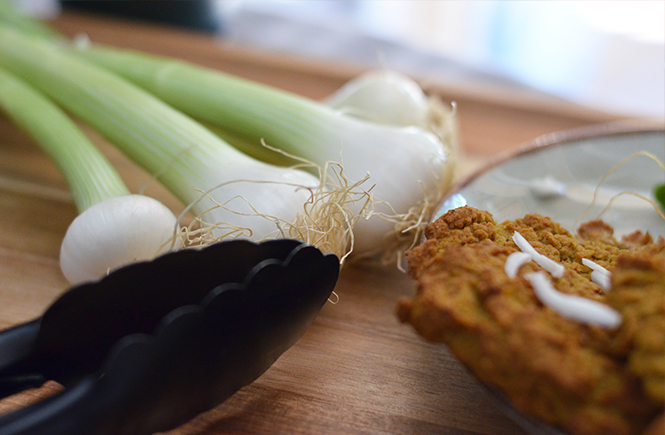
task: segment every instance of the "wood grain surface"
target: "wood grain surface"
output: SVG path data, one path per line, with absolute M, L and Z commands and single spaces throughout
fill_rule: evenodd
M 397 269 L 345 266 L 336 289 L 340 302 L 326 305 L 310 330 L 265 375 L 221 405 L 169 434 L 204 434 L 523 434 L 521 429 L 501 413 L 487 394 L 442 346 L 425 343 L 411 329 L 398 323 L 393 310 L 399 297 L 412 294 L 413 283 Z M 0 115 L 0 329 L 36 317 L 68 287 L 58 267 L 59 245 L 76 211 L 63 178 L 49 159 L 21 132 Z M 330 65 L 323 62 L 248 49 L 209 36 L 163 27 L 71 13 L 66 13 L 52 24 L 70 36 L 84 32 L 94 41 L 182 58 L 315 98 L 325 97 L 362 70 L 354 65 Z M 427 81 L 426 90 L 458 104 L 463 156 L 458 179 L 501 152 L 517 148 L 543 134 L 618 119 L 612 115 L 592 111 L 541 96 L 480 86 L 456 85 L 443 78 Z M 89 133 L 118 169 L 133 192 L 145 189 L 178 212 L 182 207 L 177 200 L 95 134 Z M 59 387 L 52 382 L 39 389 L 0 401 L 0 411 L 6 412 L 57 391 Z

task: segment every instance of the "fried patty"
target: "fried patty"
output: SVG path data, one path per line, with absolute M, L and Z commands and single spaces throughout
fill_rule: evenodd
M 632 435 L 662 428 L 665 402 L 665 240 L 661 238 L 654 242 L 649 235 L 638 231 L 619 240 L 614 239 L 612 227 L 601 221 L 593 221 L 582 225 L 575 236 L 549 218 L 535 214 L 498 224 L 489 212 L 462 206 L 450 211 L 428 226 L 423 244 L 407 253 L 409 275 L 417 281 L 415 297 L 399 301 L 397 312 L 401 322 L 409 323 L 427 340 L 443 343 L 483 382 L 501 390 L 518 409 L 557 426 L 574 435 Z M 621 327 L 608 329 L 565 318 L 538 300 L 525 273 L 542 270 L 533 260 L 521 267 L 517 277 L 509 279 L 504 270 L 505 258 L 519 250 L 511 238 L 517 230 L 537 251 L 566 266 L 563 277 L 552 281 L 558 291 L 591 299 L 610 306 L 622 314 Z M 590 279 L 592 270 L 581 263 L 585 257 L 611 271 L 611 289 L 607 294 Z

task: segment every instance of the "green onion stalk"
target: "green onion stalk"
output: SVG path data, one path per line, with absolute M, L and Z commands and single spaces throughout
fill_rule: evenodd
M 359 180 L 369 175 L 369 182 L 372 186 L 372 208 L 366 219 L 359 219 L 354 228 L 354 257 L 362 258 L 381 256 L 392 261 L 399 254 L 420 242 L 424 228 L 451 185 L 456 158 L 456 131 L 454 107 L 449 109 L 441 104 L 433 104 L 415 83 L 392 72 L 362 77 L 344 87 L 325 104 L 267 86 L 178 60 L 131 51 L 79 43 L 78 53 L 87 59 L 124 77 L 194 118 L 215 126 L 257 148 L 267 145 L 320 166 L 338 161 L 349 180 Z
M 44 95 L 7 70 L 0 68 L 0 111 L 5 113 L 15 124 L 31 136 L 56 164 L 68 183 L 79 214 L 69 227 L 61 245 L 60 264 L 64 277 L 73 284 L 100 278 L 110 271 L 134 261 L 150 259 L 168 250 L 175 238 L 177 230 L 177 220 L 172 211 L 156 199 L 141 195 L 132 195 L 112 166 L 71 119 L 63 111 Z
M 183 229 L 186 245 L 203 245 L 230 238 L 241 237 L 256 240 L 284 237 L 297 238 L 343 258 L 352 248 L 352 234 L 350 230 L 356 217 L 345 205 L 350 202 L 367 204 L 367 195 L 359 186 L 364 180 L 348 184 L 341 173 L 329 165 L 317 176 L 297 168 L 282 167 L 258 161 L 238 151 L 198 122 L 112 72 L 88 62 L 41 37 L 33 37 L 11 28 L 0 26 L 0 65 L 19 76 L 95 129 L 114 145 L 149 172 L 179 198 L 196 217 L 192 225 Z

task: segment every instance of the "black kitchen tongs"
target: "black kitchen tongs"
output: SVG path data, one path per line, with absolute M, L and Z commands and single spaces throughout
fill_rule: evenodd
M 0 332 L 0 396 L 5 397 L 53 379 L 64 387 L 61 392 L 0 418 L 0 435 L 83 435 L 139 435 L 169 430 L 216 406 L 256 379 L 304 333 L 330 295 L 338 277 L 340 261 L 332 254 L 324 255 L 315 247 L 293 240 L 277 240 L 257 244 L 240 240 L 220 243 L 201 250 L 184 250 L 120 269 L 99 281 L 74 287 L 61 296 L 39 319 Z

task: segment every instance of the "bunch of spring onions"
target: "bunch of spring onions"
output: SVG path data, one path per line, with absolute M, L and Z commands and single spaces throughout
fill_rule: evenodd
M 172 211 L 155 199 L 142 195 L 132 195 L 110 164 L 70 118 L 49 99 L 10 72 L 0 68 L 0 110 L 34 139 L 58 166 L 69 184 L 74 201 L 80 214 L 69 227 L 61 247 L 60 263 L 63 274 L 72 284 L 101 277 L 109 271 L 134 261 L 149 259 L 165 251 L 177 230 L 177 220 Z
M 454 110 L 425 97 L 423 92 L 412 80 L 393 72 L 374 72 L 350 82 L 324 104 L 233 76 L 180 61 L 126 50 L 86 45 L 77 51 L 83 57 L 126 78 L 180 110 L 258 148 L 267 145 L 322 167 L 331 162 L 340 162 L 349 180 L 359 180 L 369 174 L 373 198 L 373 208 L 368 219 L 360 219 L 354 226 L 354 256 L 359 257 L 394 254 L 419 242 L 422 230 L 451 183 L 453 171 L 455 142 Z M 361 211 L 351 208 L 356 215 Z
M 256 240 L 278 237 L 293 237 L 315 244 L 326 252 L 343 253 L 348 249 L 349 217 L 344 208 L 344 200 L 355 200 L 347 185 L 332 189 L 318 177 L 302 170 L 275 166 L 258 161 L 239 152 L 200 124 L 155 97 L 113 74 L 67 53 L 49 41 L 29 36 L 10 28 L 0 27 L 0 65 L 19 76 L 70 112 L 94 128 L 131 158 L 153 174 L 192 210 L 202 228 L 199 232 L 188 232 L 189 242 L 207 243 L 229 237 L 245 237 Z M 134 232 L 131 227 L 123 231 Z
M 203 230 L 189 233 L 209 241 L 241 236 L 259 240 L 271 237 L 296 237 L 318 245 L 327 244 L 326 251 L 352 253 L 357 257 L 399 252 L 418 242 L 424 226 L 452 180 L 456 134 L 454 111 L 427 97 L 413 81 L 396 73 L 384 71 L 363 76 L 344 87 L 325 104 L 183 62 L 139 53 L 78 44 L 70 50 L 42 36 L 33 37 L 5 26 L 0 29 L 0 65 L 11 70 L 97 130 L 132 159 L 152 173 L 193 211 Z M 267 156 L 266 145 L 309 165 L 310 173 L 294 168 L 280 167 L 255 160 L 229 146 L 219 135 L 243 144 L 248 155 Z M 359 187 L 369 176 L 372 197 Z M 330 167 L 340 168 L 333 177 L 338 181 L 332 186 L 328 176 Z M 216 129 L 214 134 L 201 123 Z

